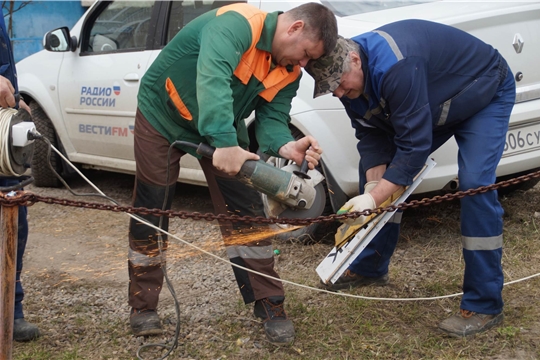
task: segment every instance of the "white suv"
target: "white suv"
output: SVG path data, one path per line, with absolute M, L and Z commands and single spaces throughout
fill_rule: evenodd
M 133 142 L 133 128 L 139 82 L 146 70 L 164 46 L 184 25 L 197 16 L 229 1 L 97 1 L 84 15 L 71 30 L 60 28 L 46 34 L 48 48 L 17 63 L 21 96 L 31 105 L 38 130 L 60 148 L 70 161 L 83 167 L 121 172 L 134 173 Z M 537 67 L 540 51 L 540 2 L 430 1 L 388 1 L 320 1 L 335 11 L 341 35 L 351 37 L 387 23 L 407 18 L 419 18 L 448 24 L 469 32 L 497 48 L 508 61 L 516 77 L 517 95 L 504 154 L 498 169 L 498 176 L 511 176 L 540 168 L 540 72 Z M 324 151 L 322 169 L 326 178 L 332 207 L 336 210 L 349 198 L 358 193 L 358 156 L 354 132 L 340 102 L 330 95 L 313 100 L 313 79 L 305 74 L 291 110 L 291 126 L 296 136 L 313 135 L 321 144 Z M 437 165 L 415 192 L 420 193 L 455 187 L 457 171 L 457 147 L 453 139 L 432 155 Z M 34 156 L 33 173 L 37 186 L 57 186 L 58 181 L 46 165 L 46 150 L 37 148 Z M 186 155 L 182 161 L 179 181 L 204 185 L 205 179 L 195 159 Z M 248 1 L 266 11 L 285 10 L 297 6 L 299 2 Z M 60 159 L 53 155 L 52 164 L 60 171 L 67 171 Z

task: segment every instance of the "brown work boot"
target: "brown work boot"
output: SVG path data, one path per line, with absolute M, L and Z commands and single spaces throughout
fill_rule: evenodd
M 13 339 L 16 341 L 23 342 L 30 341 L 36 339 L 40 336 L 40 332 L 37 326 L 28 322 L 24 318 L 14 319 L 13 334 Z
M 130 318 L 130 323 L 132 331 L 134 336 L 145 336 L 158 335 L 162 334 L 162 329 L 159 317 L 156 310 L 146 309 L 138 309 L 132 308 Z
M 295 331 L 292 321 L 288 319 L 287 315 L 284 309 L 284 296 L 274 296 L 255 301 L 254 311 L 254 315 L 264 320 L 264 325 L 263 326 L 268 340 L 273 343 L 289 343 L 293 341 L 295 336 Z
M 342 276 L 333 284 L 325 284 L 321 282 L 324 287 L 328 290 L 339 290 L 372 285 L 377 286 L 383 286 L 389 283 L 389 279 L 388 274 L 383 275 L 379 277 L 368 277 L 356 274 L 351 271 L 348 268 Z
M 495 315 L 482 314 L 462 309 L 460 309 L 460 312 L 441 322 L 438 327 L 447 334 L 454 337 L 464 337 L 485 331 L 502 323 L 504 316 L 502 312 Z

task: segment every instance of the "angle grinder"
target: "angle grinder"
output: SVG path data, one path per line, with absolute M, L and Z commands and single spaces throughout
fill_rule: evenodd
M 322 183 L 324 176 L 318 170 L 308 170 L 308 165 L 306 159 L 299 168 L 297 164 L 288 165 L 283 168 L 278 168 L 261 160 L 247 160 L 242 166 L 236 177 L 241 182 L 263 194 L 263 199 L 267 216 L 278 218 L 307 218 L 316 217 L 322 214 L 326 201 L 325 189 Z M 209 145 L 202 143 L 198 145 L 184 142 L 178 143 L 195 148 L 198 154 L 212 159 L 215 149 Z

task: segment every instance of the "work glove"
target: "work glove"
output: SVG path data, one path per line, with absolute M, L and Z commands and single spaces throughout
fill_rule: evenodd
M 368 192 L 363 194 L 355 197 L 346 202 L 337 212 L 338 215 L 357 211 L 371 210 L 376 208 L 376 204 L 372 196 Z M 370 215 L 362 215 L 356 218 L 347 218 L 341 221 L 346 224 L 350 226 L 360 226 L 364 224 L 374 217 Z
M 348 212 L 359 211 L 376 208 L 375 202 L 372 196 L 369 194 L 374 187 L 378 184 L 378 181 L 369 181 L 364 186 L 364 194 L 358 196 L 351 199 L 342 206 L 336 214 L 343 214 Z M 374 217 L 372 214 L 367 216 L 361 216 L 355 219 L 351 218 L 342 221 L 342 222 L 351 226 L 356 225 L 360 226 L 366 223 Z
M 374 213 L 366 216 L 364 215 L 355 219 L 349 218 L 341 222 L 345 223 L 339 227 L 335 235 L 335 246 L 339 249 L 356 235 L 360 229 L 378 215 Z M 369 193 L 377 184 L 377 181 L 373 181 L 367 183 L 364 187 L 365 193 L 350 200 L 344 204 L 337 214 L 342 214 L 353 211 L 361 211 L 376 208 L 375 203 L 372 197 Z M 405 190 L 405 186 L 400 188 L 379 206 L 382 208 L 386 207 L 392 204 L 402 195 Z
M 369 181 L 371 182 L 367 182 L 364 187 L 364 194 L 369 193 L 375 188 L 378 183 L 378 181 Z

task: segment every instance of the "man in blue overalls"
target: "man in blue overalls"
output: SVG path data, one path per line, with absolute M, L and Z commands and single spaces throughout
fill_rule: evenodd
M 24 292 L 21 283 L 20 278 L 23 262 L 23 257 L 26 245 L 28 234 L 27 209 L 25 206 L 19 206 L 19 213 L 17 253 L 15 303 L 13 337 L 15 341 L 27 341 L 32 340 L 40 336 L 39 330 L 37 326 L 28 322 L 24 319 L 22 303 L 24 296 Z M 11 44 L 6 30 L 4 18 L 0 16 L 0 107 L 5 108 L 16 106 L 14 94 L 18 92 L 17 77 Z M 10 186 L 18 184 L 18 180 L 14 178 L 0 178 L 0 186 Z M 21 99 L 18 105 L 30 112 L 28 105 Z
M 377 208 L 395 192 L 411 184 L 424 165 L 428 156 L 454 135 L 458 145 L 459 185 L 460 191 L 492 184 L 496 178 L 495 171 L 503 151 L 510 116 L 515 100 L 515 82 L 506 61 L 494 48 L 469 34 L 449 26 L 421 20 L 407 20 L 389 24 L 351 39 L 340 38 L 333 53 L 309 64 L 306 69 L 315 79 L 315 97 L 331 92 L 341 100 L 356 132 L 360 157 L 360 195 L 350 199 L 339 212 L 358 211 Z M 496 191 L 461 198 L 461 229 L 465 268 L 461 311 L 438 325 L 440 329 L 453 336 L 465 336 L 484 331 L 501 323 L 503 319 L 503 302 L 502 298 L 503 276 L 501 261 L 503 238 L 502 210 Z M 397 243 L 401 216 L 399 211 L 330 289 L 339 289 L 373 284 L 382 286 L 388 282 L 388 265 Z M 344 221 L 358 226 L 367 220 L 365 216 Z

